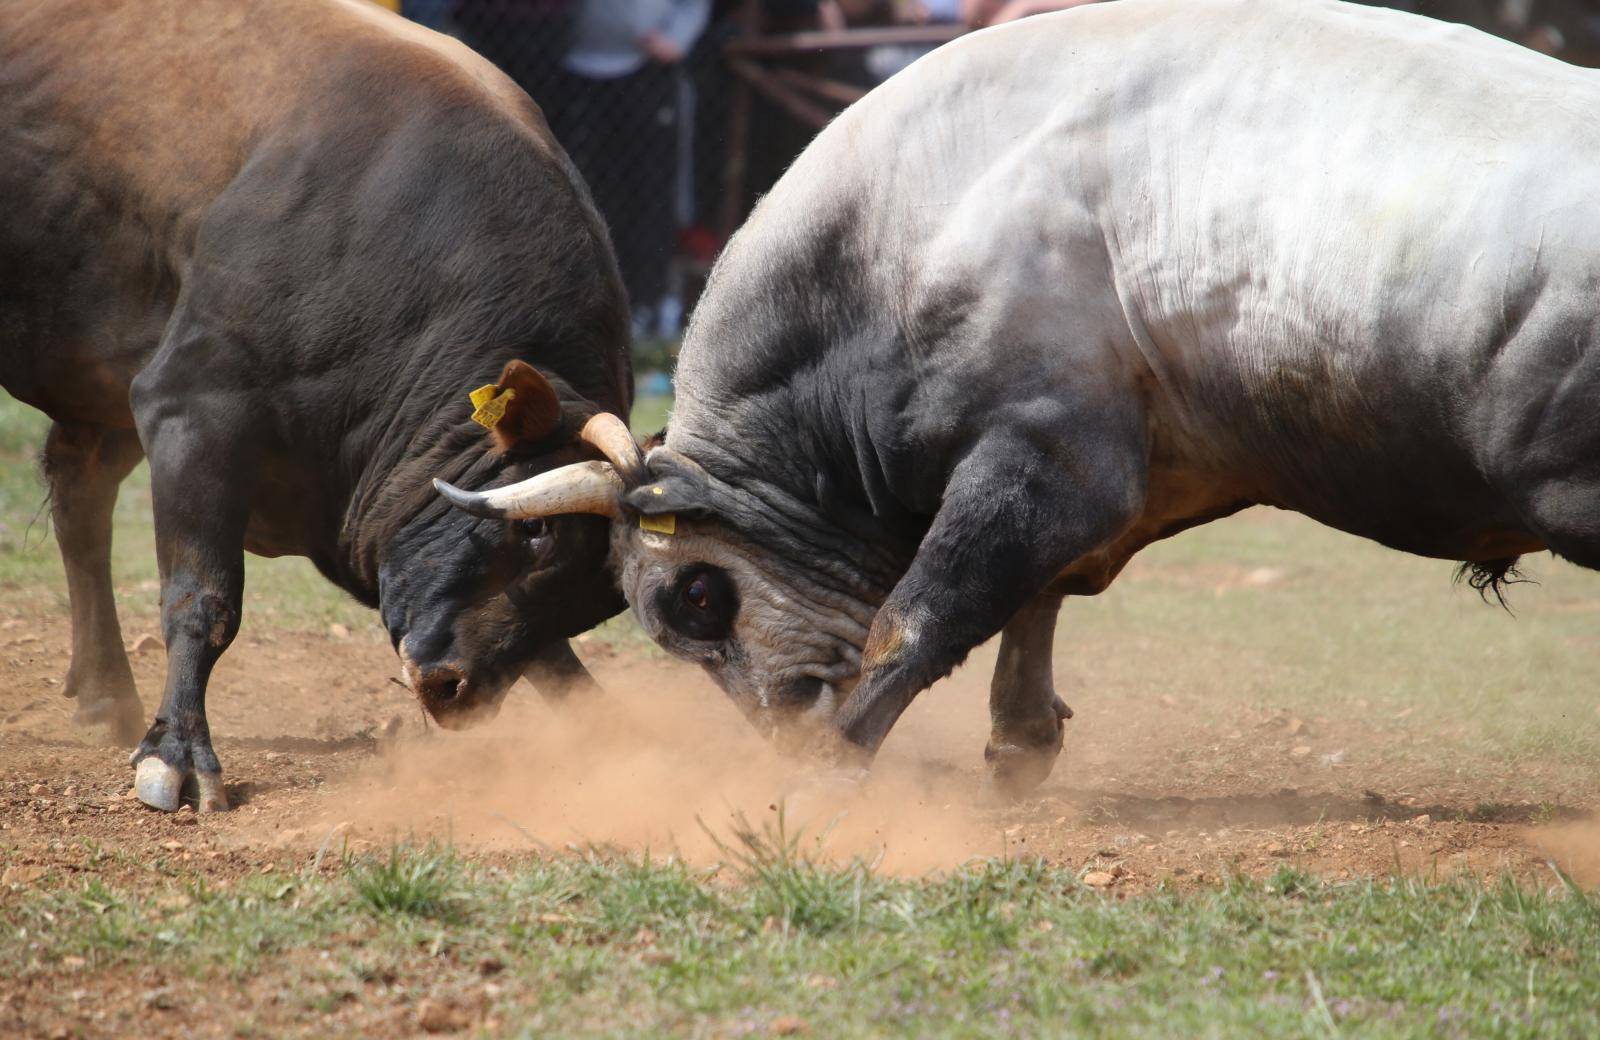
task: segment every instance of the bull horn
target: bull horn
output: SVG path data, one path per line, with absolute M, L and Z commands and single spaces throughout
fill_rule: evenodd
M 618 497 L 624 486 L 612 466 L 606 462 L 589 461 L 564 466 L 507 486 L 482 492 L 467 492 L 439 479 L 433 479 L 434 489 L 458 508 L 472 515 L 493 519 L 531 519 L 564 514 L 589 513 L 616 518 L 619 514 Z
M 647 473 L 642 453 L 627 426 L 616 416 L 607 412 L 599 412 L 586 421 L 580 432 L 581 439 L 599 449 L 615 468 L 627 487 L 635 487 L 645 482 Z

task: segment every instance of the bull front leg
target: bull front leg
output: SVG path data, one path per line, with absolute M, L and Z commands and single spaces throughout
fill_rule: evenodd
M 175 385 L 149 369 L 134 382 L 134 406 L 150 462 L 161 585 L 162 626 L 167 648 L 167 673 L 162 700 L 153 724 L 130 758 L 136 769 L 136 795 L 147 805 L 165 812 L 177 810 L 186 784 L 193 780 L 200 812 L 228 809 L 220 764 L 212 746 L 205 707 L 206 687 L 214 665 L 235 637 L 240 623 L 244 576 L 243 548 L 254 459 L 246 444 L 250 430 L 242 400 L 221 399 L 178 379 Z
M 1025 605 L 1004 627 L 990 694 L 991 736 L 983 752 L 995 791 L 1002 799 L 1016 799 L 1033 790 L 1048 777 L 1064 744 L 1065 720 L 1072 718 L 1072 710 L 1057 696 L 1053 687 L 1053 638 L 1062 597 L 1044 592 Z
M 43 468 L 49 485 L 52 518 L 68 586 L 72 631 L 71 657 L 62 693 L 78 702 L 74 721 L 85 727 L 105 725 L 113 742 L 126 746 L 137 743 L 143 726 L 144 713 L 124 648 L 115 606 L 111 568 L 112 516 L 120 483 L 144 455 L 135 430 L 58 422 L 50 430 L 43 453 Z
M 1060 435 L 1008 437 L 982 447 L 957 466 L 938 511 L 909 568 L 875 616 L 865 648 L 861 680 L 835 718 L 834 732 L 825 753 L 838 767 L 863 771 L 904 709 L 925 688 L 949 673 L 977 646 L 1014 622 L 1020 626 L 1009 658 L 1028 663 L 1019 672 L 1020 682 L 999 681 L 1004 707 L 999 728 L 1004 738 L 1025 728 L 1032 748 L 1055 747 L 1056 701 L 1049 688 L 1047 647 L 1054 616 L 1044 592 L 1071 563 L 1111 542 L 1134 522 L 1143 506 L 1145 483 L 1143 440 L 1135 433 L 1118 436 L 1080 425 L 1076 448 L 1060 445 Z M 1034 745 L 1034 730 L 1049 739 Z

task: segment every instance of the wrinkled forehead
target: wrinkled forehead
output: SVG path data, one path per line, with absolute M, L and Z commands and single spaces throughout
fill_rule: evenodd
M 645 517 L 643 526 L 637 517 L 620 527 L 615 546 L 623 565 L 623 585 L 627 590 L 640 583 L 669 577 L 685 566 L 707 564 L 731 571 L 747 572 L 754 568 L 750 547 L 714 520 L 677 516 L 667 520 L 657 517 Z

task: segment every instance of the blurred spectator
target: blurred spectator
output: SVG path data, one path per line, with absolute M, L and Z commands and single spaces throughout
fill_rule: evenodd
M 591 189 L 600 211 L 606 217 L 634 308 L 636 329 L 646 334 L 675 332 L 679 316 L 667 296 L 668 274 L 679 226 L 688 223 L 693 208 L 679 190 L 687 189 L 693 153 L 694 86 L 679 66 L 706 28 L 711 0 L 576 0 L 571 37 L 563 65 L 572 78 L 572 92 L 557 132 Z
M 921 21 L 938 24 L 964 21 L 963 0 L 923 0 L 917 5 L 921 10 Z

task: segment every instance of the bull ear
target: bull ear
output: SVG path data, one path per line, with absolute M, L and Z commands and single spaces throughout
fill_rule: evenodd
M 651 478 L 648 482 L 629 491 L 624 497 L 625 504 L 646 516 L 674 513 L 695 514 L 709 512 L 711 492 L 710 480 L 703 468 L 686 456 L 667 448 L 657 447 L 649 453 L 647 464 Z
M 505 399 L 504 411 L 491 428 L 497 446 L 504 453 L 536 443 L 554 433 L 562 421 L 562 406 L 557 392 L 548 379 L 532 366 L 521 360 L 513 360 L 507 363 L 495 387 L 497 400 Z

